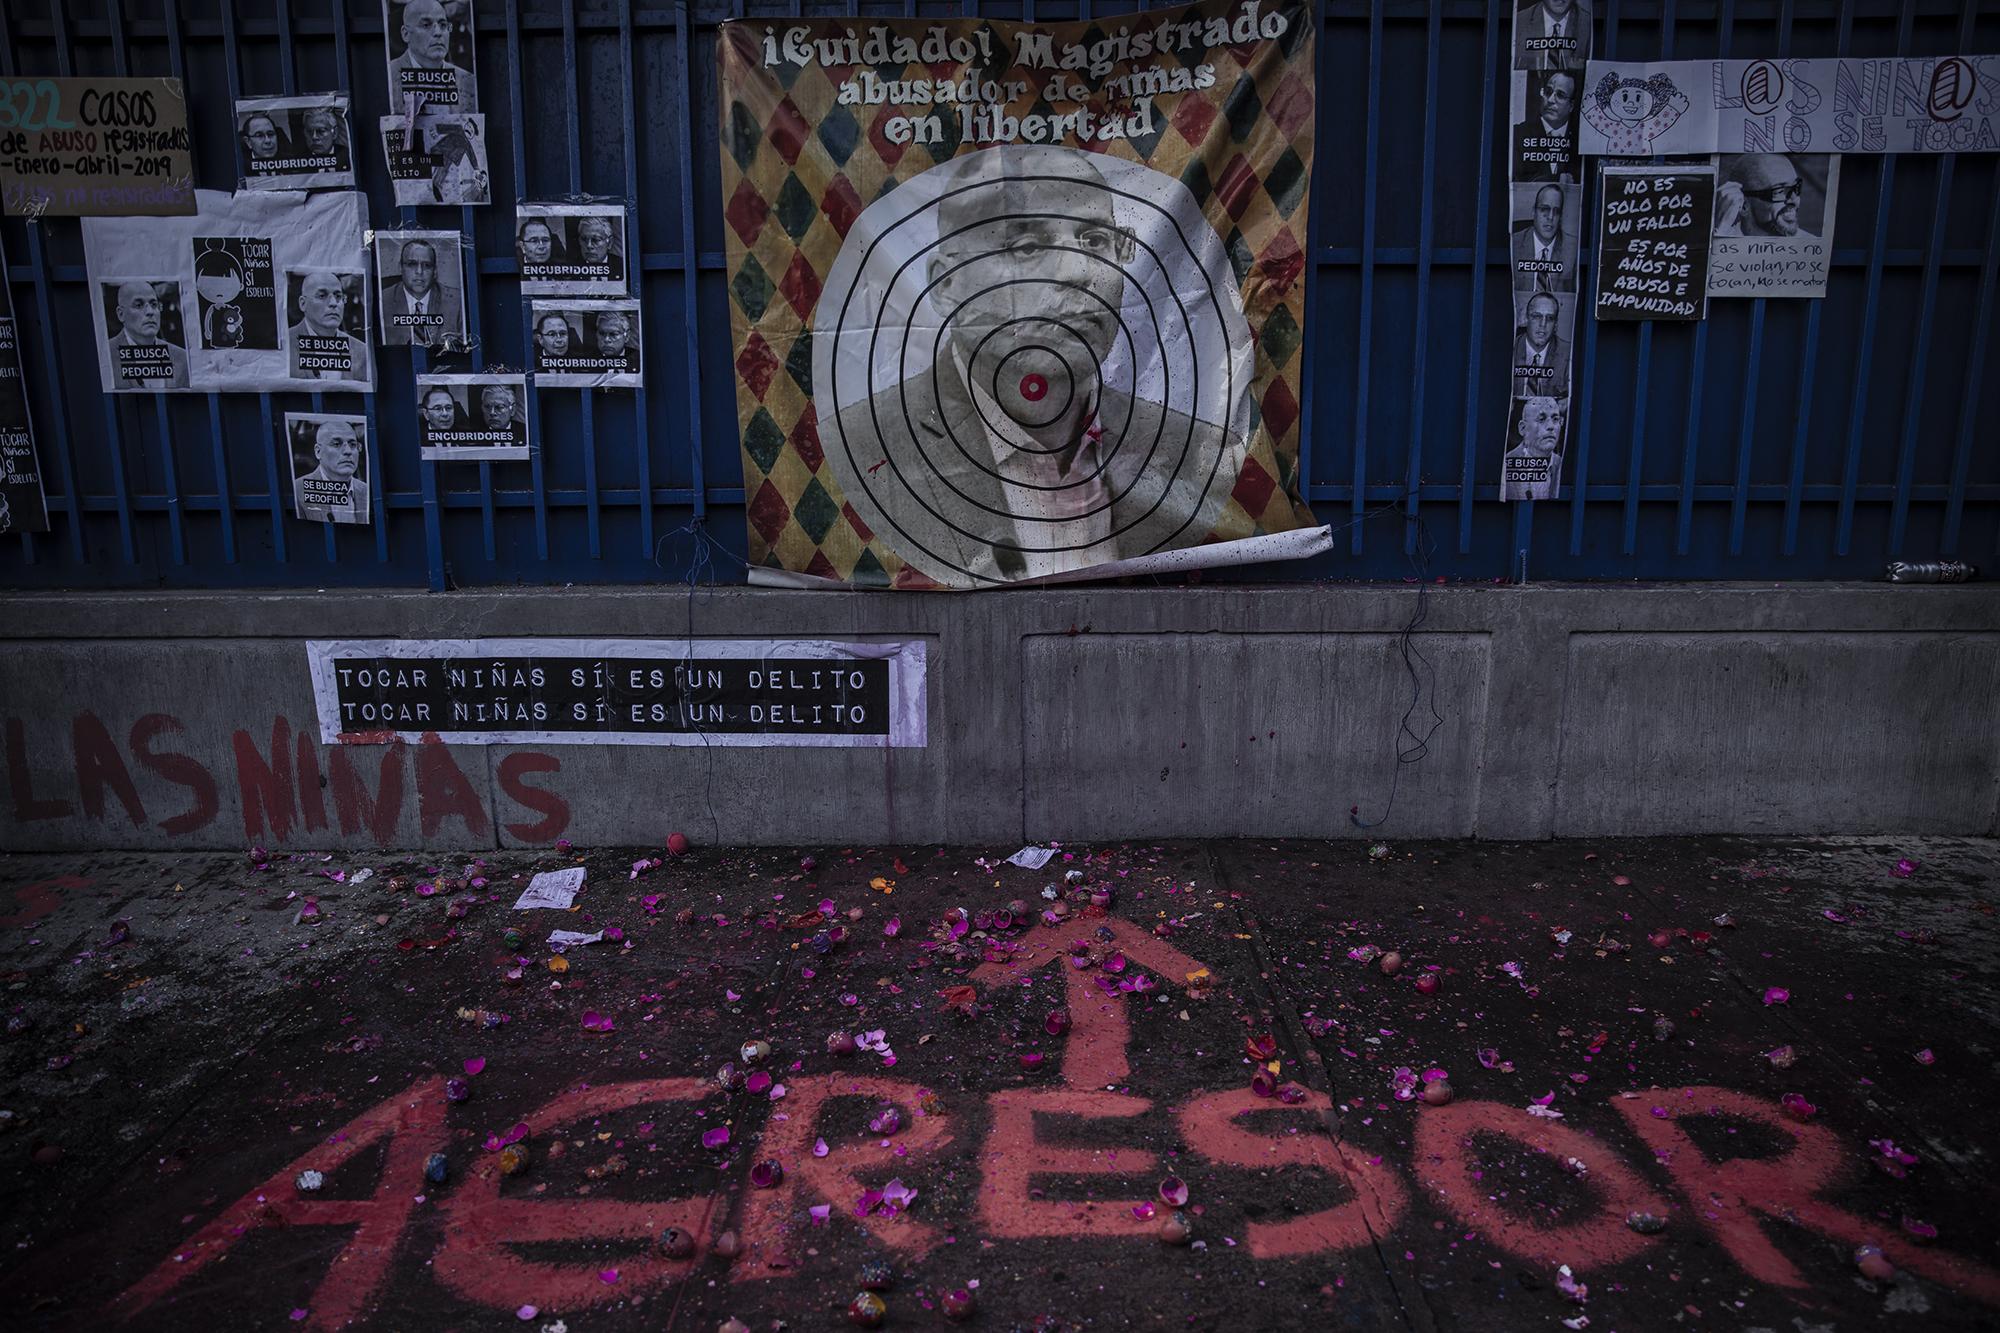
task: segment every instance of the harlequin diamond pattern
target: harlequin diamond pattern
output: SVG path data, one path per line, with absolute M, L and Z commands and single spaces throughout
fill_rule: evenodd
M 763 70 L 756 29 L 729 24 L 719 45 L 724 103 L 721 187 L 751 561 L 863 586 L 934 587 L 859 517 L 828 468 L 812 400 L 812 326 L 819 296 L 842 243 L 867 205 L 939 161 L 988 145 L 959 143 L 956 114 L 938 116 L 939 142 L 890 143 L 888 107 L 838 104 L 839 85 L 855 71 L 814 65 Z M 1155 98 L 1155 131 L 1142 139 L 1087 144 L 1091 150 L 1142 162 L 1182 182 L 1222 237 L 1256 343 L 1251 413 L 1256 423 L 1249 456 L 1206 543 L 1294 529 L 1314 521 L 1296 494 L 1305 253 L 1314 110 L 1311 7 L 1300 0 L 1287 11 L 1293 27 L 1282 42 L 1181 50 L 1151 62 L 1169 71 L 1214 66 L 1212 87 Z M 1013 49 L 1018 24 L 980 20 L 943 23 L 954 37 L 988 27 L 995 49 Z M 1181 10 L 1153 10 L 1148 19 L 1188 21 L 1235 14 L 1238 0 L 1219 0 Z M 883 80 L 964 77 L 965 69 L 947 64 L 877 67 Z M 1037 24 L 1060 48 L 1110 24 Z M 1071 108 L 1041 103 L 1045 78 L 1005 108 L 1011 115 Z M 851 19 L 799 20 L 817 36 L 840 35 Z M 918 37 L 938 20 L 920 20 Z

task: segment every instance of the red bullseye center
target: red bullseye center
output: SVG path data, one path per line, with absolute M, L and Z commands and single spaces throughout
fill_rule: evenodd
M 1043 375 L 1031 373 L 1022 377 L 1019 386 L 1021 396 L 1029 401 L 1039 401 L 1044 398 L 1048 390 L 1047 382 Z

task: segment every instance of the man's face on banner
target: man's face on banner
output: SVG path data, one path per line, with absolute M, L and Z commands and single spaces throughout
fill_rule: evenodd
M 1575 77 L 1567 72 L 1552 72 L 1543 79 L 1538 92 L 1539 111 L 1542 121 L 1548 125 L 1561 125 L 1567 123 L 1573 110 L 1575 91 Z
M 1526 311 L 1526 332 L 1529 343 L 1539 350 L 1548 347 L 1555 335 L 1559 317 L 1559 304 L 1554 298 L 1545 294 L 1538 294 L 1529 301 Z
M 1570 11 L 1573 5 L 1573 0 L 1542 0 L 1545 11 L 1551 20 L 1559 20 L 1565 17 Z
M 435 250 L 429 243 L 419 241 L 406 244 L 401 251 L 401 283 L 405 290 L 415 296 L 422 297 L 430 291 L 436 280 L 437 266 Z
M 339 276 L 328 271 L 305 274 L 301 285 L 300 304 L 303 321 L 317 334 L 328 335 L 340 332 L 347 301 L 347 294 Z
M 307 112 L 304 119 L 304 131 L 310 156 L 330 156 L 336 150 L 339 141 L 338 118 L 334 111 L 324 108 L 317 108 Z
M 596 218 L 586 218 L 578 224 L 577 236 L 582 262 L 590 264 L 606 263 L 610 250 L 613 229 L 608 221 Z
M 618 356 L 625 353 L 630 335 L 630 325 L 626 316 L 616 312 L 608 312 L 599 316 L 596 326 L 597 351 L 600 356 Z
M 414 62 L 425 67 L 438 67 L 445 63 L 451 38 L 451 26 L 438 0 L 411 0 L 404 10 L 401 33 Z
M 152 284 L 143 282 L 127 283 L 119 289 L 116 304 L 118 317 L 123 328 L 133 341 L 152 342 L 159 335 L 164 304 Z
M 352 426 L 344 422 L 327 422 L 318 427 L 315 439 L 315 452 L 320 470 L 330 477 L 342 480 L 351 480 L 357 471 L 360 454 L 360 445 Z
M 955 341 L 967 355 L 993 327 L 1030 316 L 1059 322 L 1082 339 L 1101 361 L 1115 345 L 1124 285 L 1123 268 L 1134 248 L 1131 238 L 1116 225 L 1108 194 L 1102 187 L 1066 180 L 1011 180 L 999 191 L 972 190 L 964 207 L 940 207 L 940 243 L 932 274 L 947 313 L 968 301 L 972 305 L 951 322 Z M 982 223 L 980 217 L 997 211 L 1033 214 Z M 989 355 L 997 350 L 998 338 L 985 346 Z
M 434 430 L 448 430 L 455 424 L 456 406 L 453 396 L 448 390 L 437 388 L 431 390 L 425 397 L 423 410 L 426 423 Z
M 526 223 L 521 230 L 519 243 L 521 252 L 520 257 L 523 263 L 542 264 L 548 262 L 552 251 L 552 236 L 549 226 L 538 220 Z
M 1530 397 L 1523 402 L 1518 431 L 1522 447 L 1537 454 L 1550 455 L 1560 450 L 1566 411 L 1566 400 L 1550 397 Z
M 511 427 L 515 408 L 514 390 L 507 386 L 494 385 L 485 387 L 482 392 L 481 401 L 485 424 L 488 429 L 506 429 Z
M 570 354 L 571 332 L 567 319 L 557 313 L 544 316 L 537 328 L 535 336 L 538 348 L 544 357 L 561 357 Z
M 1563 193 L 1558 187 L 1548 186 L 1538 191 L 1535 200 L 1533 219 L 1534 234 L 1541 242 L 1546 243 L 1553 241 L 1560 229 L 1563 216 Z

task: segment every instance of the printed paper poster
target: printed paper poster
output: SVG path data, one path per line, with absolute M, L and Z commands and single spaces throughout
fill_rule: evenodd
M 294 97 L 242 99 L 235 103 L 238 133 L 243 149 L 244 174 L 240 188 L 248 190 L 298 190 L 322 188 L 353 188 L 355 181 L 348 97 L 337 93 Z
M 531 455 L 531 432 L 526 410 L 526 376 L 521 374 L 478 373 L 421 375 L 416 378 L 422 460 L 434 462 L 524 460 Z
M 383 0 L 383 30 L 386 37 L 390 105 L 403 120 L 434 116 L 460 117 L 480 111 L 475 71 L 474 5 L 467 0 Z
M 305 381 L 317 388 L 322 380 L 344 383 L 371 382 L 373 377 L 367 310 L 367 276 L 360 268 L 348 269 L 326 266 L 307 266 L 285 270 L 287 324 L 284 342 L 291 388 L 300 388 Z
M 640 302 L 629 299 L 542 299 L 531 302 L 533 369 L 538 387 L 641 387 L 643 366 L 640 336 Z
M 46 499 L 31 427 L 19 342 L 19 335 L 3 256 L 0 256 L 0 535 L 49 530 Z
M 369 304 L 362 275 L 366 260 L 363 198 L 359 193 L 246 190 L 233 194 L 197 191 L 198 212 L 185 218 L 85 219 L 81 224 L 103 384 L 107 392 L 274 392 L 295 389 L 307 378 L 326 391 L 372 392 L 374 375 L 366 347 L 354 355 L 342 339 L 366 336 Z M 306 347 L 300 339 L 326 339 L 324 347 Z
M 1711 298 L 1738 297 L 1824 298 L 1832 253 L 1840 161 L 1838 154 L 1720 154 L 1716 158 L 1717 183 L 1708 288 Z
M 382 117 L 379 124 L 396 204 L 401 205 L 483 205 L 491 202 L 490 176 L 484 137 L 485 116 L 479 114 L 460 117 L 425 117 L 412 122 L 400 116 Z
M 628 291 L 627 213 L 624 204 L 523 204 L 517 206 L 517 251 L 523 295 L 622 295 Z
M 371 503 L 367 474 L 367 421 L 365 416 L 342 414 L 285 413 L 284 426 L 292 457 L 295 515 L 305 521 L 357 524 L 369 524 Z
M 467 336 L 461 233 L 449 231 L 400 230 L 371 232 L 379 293 L 378 307 L 382 346 L 421 346 L 440 351 L 464 348 Z

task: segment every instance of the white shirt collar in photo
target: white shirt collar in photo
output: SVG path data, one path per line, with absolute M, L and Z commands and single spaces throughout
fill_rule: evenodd
M 977 411 L 970 422 L 958 424 L 984 430 L 993 446 L 995 466 L 1003 481 L 1004 500 L 1012 515 L 1017 543 L 1023 547 L 1077 546 L 1069 550 L 1023 550 L 1027 578 L 1085 568 L 1118 558 L 1111 530 L 1110 488 L 1097 453 L 1103 426 L 1097 420 L 1098 397 L 1095 390 L 1082 418 L 1085 438 L 1071 456 L 1067 470 L 1025 430 L 1014 424 L 972 375 L 965 375 Z M 954 348 L 959 374 L 966 372 Z

